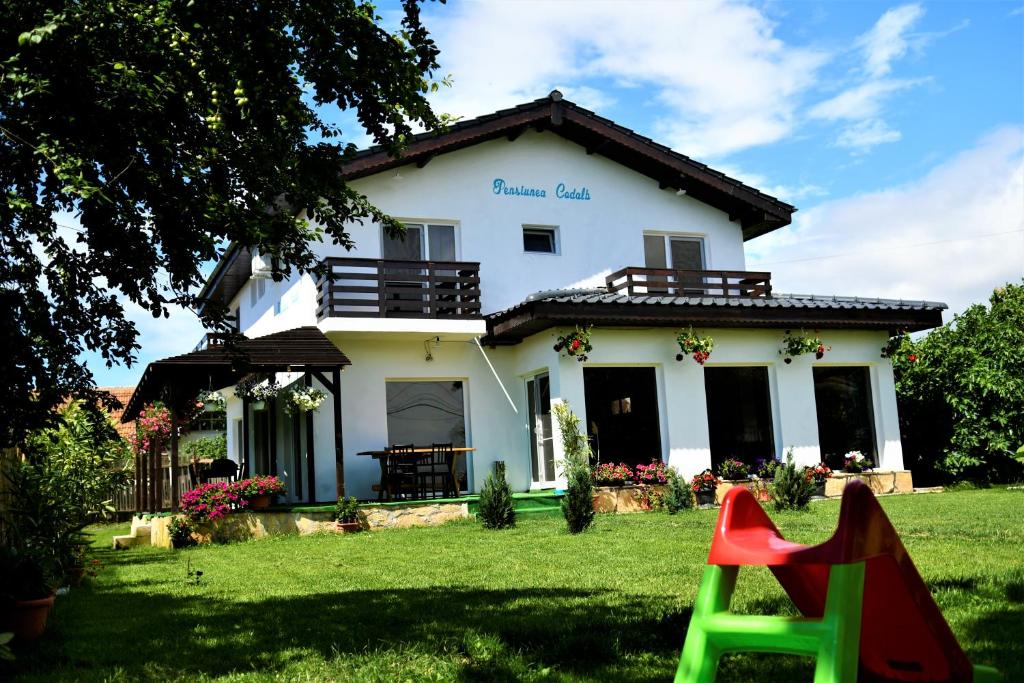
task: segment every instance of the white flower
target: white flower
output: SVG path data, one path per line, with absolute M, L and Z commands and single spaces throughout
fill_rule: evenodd
M 845 458 L 848 460 L 852 459 L 857 462 L 863 461 L 866 457 L 859 451 L 851 451 L 845 454 Z

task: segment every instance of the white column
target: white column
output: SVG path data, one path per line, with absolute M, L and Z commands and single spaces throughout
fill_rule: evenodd
M 551 368 L 550 377 L 551 403 L 553 412 L 555 404 L 568 402 L 571 409 L 579 418 L 581 431 L 585 434 L 587 422 L 585 402 L 585 392 L 583 374 L 583 365 L 574 358 L 560 355 L 557 361 Z M 553 449 L 556 464 L 561 462 L 565 457 L 563 441 L 557 419 L 552 412 Z M 556 467 L 557 486 L 562 487 L 567 484 L 561 467 Z
M 806 355 L 795 357 L 789 365 L 781 361 L 776 367 L 778 395 L 779 417 L 780 424 L 776 426 L 780 431 L 784 460 L 786 451 L 792 448 L 795 463 L 799 465 L 812 465 L 821 461 L 811 356 Z
M 703 368 L 687 356 L 681 361 L 672 361 L 664 365 L 665 393 L 665 414 L 662 418 L 667 422 L 668 444 L 668 464 L 685 476 L 689 477 L 711 467 L 709 427 Z
M 871 372 L 874 418 L 879 461 L 876 465 L 879 469 L 894 470 L 904 470 L 904 465 L 894 375 L 890 361 L 872 365 Z

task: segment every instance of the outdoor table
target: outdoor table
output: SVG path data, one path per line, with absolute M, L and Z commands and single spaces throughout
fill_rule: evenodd
M 383 499 L 389 488 L 389 473 L 388 460 L 396 455 L 389 449 L 371 450 L 358 452 L 357 455 L 364 456 L 371 456 L 379 462 L 381 470 L 381 476 L 378 488 L 378 498 Z M 413 457 L 432 453 L 432 447 L 415 447 L 412 452 Z M 452 488 L 457 498 L 460 493 L 454 470 L 447 473 L 452 482 Z M 455 447 L 451 450 L 456 454 L 469 454 L 475 452 L 475 447 Z M 453 469 L 455 463 L 453 460 Z

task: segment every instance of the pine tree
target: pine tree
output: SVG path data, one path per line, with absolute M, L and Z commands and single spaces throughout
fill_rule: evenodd
M 496 464 L 495 471 L 488 475 L 480 494 L 478 515 L 486 529 L 504 529 L 513 527 L 515 523 L 515 514 L 511 489 L 505 477 L 504 463 Z
M 814 490 L 814 484 L 808 480 L 802 468 L 797 468 L 793 461 L 792 448 L 786 454 L 786 462 L 777 469 L 770 489 L 776 510 L 801 510 L 807 507 Z
M 575 534 L 583 532 L 592 525 L 595 514 L 593 504 L 593 483 L 589 460 L 589 447 L 584 436 L 579 432 L 579 419 L 571 410 L 567 402 L 554 405 L 553 409 L 559 424 L 565 456 L 563 466 L 568 482 L 566 493 L 562 500 L 561 505 L 570 533 Z
M 665 499 L 665 506 L 670 514 L 675 514 L 679 511 L 685 509 L 692 509 L 694 502 L 692 490 L 684 478 L 673 468 L 667 468 L 667 493 Z

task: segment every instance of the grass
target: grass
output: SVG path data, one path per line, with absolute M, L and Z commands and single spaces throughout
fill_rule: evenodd
M 288 537 L 173 552 L 151 549 L 116 552 L 106 549 L 119 527 L 98 527 L 94 557 L 103 563 L 98 577 L 59 600 L 48 634 L 36 644 L 17 650 L 16 676 L 25 681 L 318 681 L 341 680 L 378 681 L 665 681 L 674 674 L 715 518 L 714 511 L 693 511 L 672 516 L 662 513 L 598 517 L 596 528 L 578 537 L 569 536 L 558 516 L 526 515 L 515 529 L 493 533 L 468 520 L 439 528 L 386 531 L 345 536 Z M 1022 491 L 999 489 L 881 499 L 971 661 L 999 666 L 1009 681 L 1024 679 L 1024 575 Z M 719 681 L 810 681 L 810 660 L 763 655 L 732 655 L 722 660 Z M 792 613 L 791 606 L 766 570 L 755 568 L 743 570 L 733 609 L 750 613 Z M 787 537 L 810 544 L 825 540 L 837 522 L 838 502 L 816 503 L 810 512 L 773 515 Z M 198 585 L 186 582 L 187 566 L 204 572 Z

